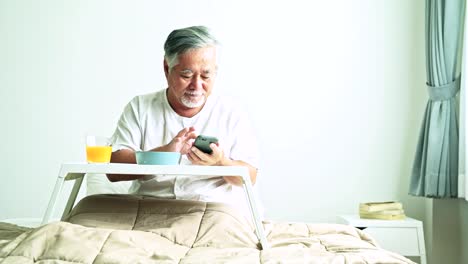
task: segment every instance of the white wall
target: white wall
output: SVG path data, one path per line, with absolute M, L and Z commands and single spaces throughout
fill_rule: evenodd
M 133 96 L 164 88 L 165 82 L 162 70 L 163 42 L 171 29 L 197 24 L 209 25 L 216 31 L 224 46 L 217 86 L 218 91 L 241 98 L 250 112 L 258 132 L 263 161 L 259 188 L 270 218 L 281 220 L 319 222 L 333 222 L 338 213 L 356 213 L 359 201 L 404 200 L 408 215 L 421 219 L 425 217 L 424 200 L 407 196 L 410 172 L 419 129 L 426 99 L 423 33 L 424 1 L 391 0 L 275 1 L 199 1 L 36 1 L 0 1 L 0 65 L 1 131 L 0 166 L 2 172 L 0 190 L 0 218 L 25 217 L 40 217 L 44 213 L 61 162 L 84 160 L 84 136 L 87 132 L 110 136 L 123 107 Z

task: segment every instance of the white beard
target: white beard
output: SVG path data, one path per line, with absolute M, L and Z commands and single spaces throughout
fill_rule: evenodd
M 204 95 L 203 94 L 199 100 L 194 100 L 190 98 L 190 96 L 183 95 L 181 99 L 181 103 L 185 106 L 189 108 L 196 108 L 200 107 L 204 104 L 206 100 L 206 96 Z

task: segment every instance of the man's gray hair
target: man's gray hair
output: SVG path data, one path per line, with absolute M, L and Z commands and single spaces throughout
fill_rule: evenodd
M 193 49 L 206 47 L 211 46 L 217 47 L 219 43 L 211 34 L 209 28 L 202 26 L 194 26 L 190 27 L 173 30 L 168 36 L 164 45 L 165 57 L 170 70 L 178 63 L 178 56 L 184 53 Z

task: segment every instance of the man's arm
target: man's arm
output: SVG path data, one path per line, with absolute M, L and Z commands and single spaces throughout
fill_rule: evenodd
M 257 173 L 257 169 L 251 165 L 243 161 L 226 159 L 225 161 L 221 162 L 220 166 L 244 166 L 248 167 L 249 175 L 253 186 L 256 182 Z M 242 181 L 241 177 L 237 176 L 223 176 L 224 180 L 229 183 L 233 185 L 240 186 L 242 186 Z
M 131 150 L 126 149 L 122 149 L 112 153 L 111 158 L 111 163 L 123 163 L 136 164 L 136 161 L 135 152 Z M 118 174 L 107 174 L 107 178 L 112 182 L 123 181 L 128 181 L 138 179 L 144 176 L 145 175 L 140 175 Z

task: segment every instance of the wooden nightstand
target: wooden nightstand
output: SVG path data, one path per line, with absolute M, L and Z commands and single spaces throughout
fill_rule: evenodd
M 360 229 L 372 236 L 377 241 L 381 247 L 390 251 L 398 253 L 404 256 L 412 257 L 415 256 L 419 257 L 421 264 L 425 264 L 427 263 L 423 229 L 423 225 L 421 221 L 407 217 L 403 220 L 384 220 L 362 219 L 357 215 L 338 215 L 338 223 L 351 225 Z

